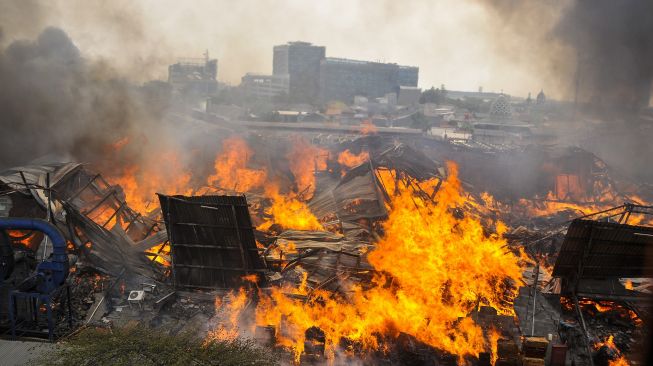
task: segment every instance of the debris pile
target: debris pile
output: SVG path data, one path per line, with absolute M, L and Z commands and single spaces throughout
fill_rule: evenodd
M 45 218 L 52 222 L 67 236 L 69 256 L 77 258 L 70 275 L 74 321 L 73 329 L 59 329 L 60 336 L 88 323 L 112 326 L 136 322 L 177 332 L 197 328 L 210 340 L 246 336 L 286 350 L 290 362 L 358 359 L 433 362 L 452 364 L 476 361 L 497 364 L 540 361 L 551 346 L 564 342 L 577 361 L 606 353 L 612 361 L 623 357 L 643 334 L 644 307 L 622 301 L 580 299 L 579 307 L 589 321 L 579 320 L 574 300 L 564 295 L 569 286 L 554 270 L 571 219 L 600 210 L 603 219 L 645 225 L 649 219 L 629 202 L 644 203 L 635 193 L 621 194 L 605 163 L 575 151 L 591 163 L 591 179 L 570 176 L 571 166 L 554 173 L 554 189 L 542 188 L 541 194 L 516 200 L 502 200 L 462 179 L 455 162 L 438 163 L 411 144 L 373 135 L 333 142 L 331 138 L 316 136 L 311 140 L 294 135 L 274 137 L 285 143 L 271 144 L 273 138 L 233 136 L 225 139 L 206 177 L 188 177 L 184 171 L 159 194 L 160 210 L 145 194 L 158 184 L 141 188 L 128 168 L 106 179 L 81 164 L 52 164 L 18 167 L 0 174 L 4 216 Z M 11 240 L 30 263 L 48 257 L 47 242 L 31 232 L 10 232 Z M 611 209 L 620 200 L 627 200 L 628 215 Z M 645 290 L 644 283 L 636 279 L 628 286 Z

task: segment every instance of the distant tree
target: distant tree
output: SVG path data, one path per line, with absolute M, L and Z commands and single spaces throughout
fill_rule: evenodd
M 431 87 L 431 88 L 423 92 L 420 97 L 419 102 L 420 104 L 431 103 L 440 104 L 445 101 L 444 100 L 441 90 L 438 88 Z
M 482 99 L 478 98 L 469 97 L 464 99 L 448 99 L 448 102 L 457 107 L 461 109 L 466 109 L 473 113 L 479 113 L 488 108 L 489 108 L 488 103 L 484 102 Z

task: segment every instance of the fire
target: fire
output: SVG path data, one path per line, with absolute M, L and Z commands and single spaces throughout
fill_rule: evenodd
M 254 284 L 258 283 L 259 279 L 259 277 L 255 274 L 249 274 L 244 276 L 243 275 L 242 279 L 247 282 Z
M 609 361 L 609 366 L 628 366 L 630 365 L 626 358 L 622 355 L 617 358 L 617 359 Z
M 216 313 L 223 307 L 227 317 L 226 322 L 218 324 L 215 329 L 209 331 L 205 340 L 207 342 L 218 340 L 233 340 L 239 336 L 238 325 L 240 317 L 247 305 L 249 300 L 247 292 L 244 288 L 240 288 L 238 292 L 231 292 L 225 296 L 226 304 L 217 297 L 215 303 Z
M 630 290 L 634 289 L 633 288 L 633 284 L 631 280 L 629 278 L 624 284 L 625 289 Z
M 254 153 L 243 138 L 237 136 L 233 136 L 223 141 L 222 149 L 216 158 L 214 163 L 215 173 L 208 177 L 207 182 L 209 186 L 217 186 L 224 189 L 232 190 L 242 192 L 247 192 L 262 187 L 266 181 L 267 175 L 266 170 L 247 169 L 247 164 Z
M 293 136 L 291 148 L 286 157 L 288 160 L 290 169 L 294 176 L 297 187 L 297 192 L 307 200 L 313 196 L 315 189 L 315 172 L 326 169 L 327 165 L 327 161 L 329 154 L 328 150 L 323 149 L 313 145 L 300 136 Z
M 170 254 L 170 247 L 169 243 L 165 242 L 153 247 L 145 251 L 146 255 L 151 259 L 154 258 L 154 261 L 163 265 L 164 266 L 169 267 L 171 264 L 168 259 Z
M 383 225 L 385 235 L 368 255 L 368 260 L 378 273 L 368 288 L 358 284 L 351 289 L 348 298 L 317 288 L 307 300 L 300 300 L 284 295 L 293 292 L 292 287 L 274 288 L 268 293 L 260 292 L 260 301 L 256 311 L 256 324 L 262 326 L 274 325 L 279 330 L 277 340 L 279 344 L 292 350 L 297 362 L 303 350 L 307 330 L 315 326 L 325 333 L 326 356 L 332 359 L 341 339 L 345 338 L 361 345 L 363 350 L 381 350 L 383 340 L 406 333 L 427 344 L 460 357 L 476 356 L 485 349 L 492 347 L 485 338 L 482 330 L 468 315 L 480 305 L 491 306 L 503 314 L 514 314 L 510 303 L 516 296 L 515 284 L 522 284 L 520 257 L 507 250 L 507 242 L 501 236 L 505 227 L 499 224 L 497 234 L 486 236 L 480 222 L 472 217 L 456 218 L 452 213 L 452 209 L 464 203 L 456 166 L 449 164 L 450 174 L 432 201 L 413 195 L 409 187 L 399 186 L 393 199 L 388 219 Z M 437 179 L 422 184 L 434 187 Z
M 553 192 L 549 192 L 544 200 L 535 202 L 527 199 L 519 199 L 518 204 L 523 208 L 525 208 L 530 216 L 546 216 L 555 214 L 562 211 L 571 210 L 583 215 L 605 210 L 615 206 L 615 203 L 601 202 L 581 202 L 559 201 L 556 197 Z
M 323 226 L 313 214 L 305 203 L 299 200 L 292 194 L 285 196 L 279 193 L 279 189 L 277 185 L 273 184 L 266 188 L 266 196 L 272 199 L 272 206 L 267 209 L 266 213 L 272 217 L 257 227 L 258 230 L 268 230 L 273 224 L 277 224 L 284 229 L 309 230 L 323 230 Z
M 578 302 L 580 308 L 592 316 L 594 316 L 600 313 L 612 312 L 620 317 L 621 319 L 632 322 L 635 326 L 639 326 L 643 324 L 643 320 L 637 315 L 637 313 L 621 304 L 611 301 L 604 300 L 600 301 L 596 301 L 589 299 L 579 299 Z M 563 308 L 568 311 L 572 311 L 574 307 L 572 302 L 569 298 L 563 297 L 560 300 Z
M 489 332 L 489 340 L 491 352 L 491 365 L 495 365 L 498 358 L 498 341 L 501 337 L 501 333 L 497 330 L 495 328 L 491 328 Z
M 178 157 L 173 150 L 160 154 L 158 164 L 145 164 L 141 165 L 131 164 L 125 166 L 122 170 L 120 176 L 108 177 L 108 181 L 112 184 L 121 186 L 124 193 L 126 201 L 131 208 L 138 212 L 145 214 L 149 213 L 158 208 L 156 201 L 156 193 L 190 195 L 195 190 L 190 186 L 191 174 L 184 169 Z
M 368 135 L 375 134 L 378 132 L 378 128 L 369 120 L 365 120 L 361 122 L 361 133 L 364 135 Z
M 111 144 L 111 149 L 116 152 L 122 150 L 130 141 L 130 140 L 129 136 L 127 136 L 123 138 L 118 140 Z
M 361 164 L 369 159 L 369 153 L 366 151 L 362 151 L 358 154 L 354 154 L 348 149 L 339 154 L 337 162 L 344 167 L 351 168 L 357 166 Z
M 544 200 L 539 200 L 519 199 L 518 204 L 519 208 L 524 209 L 529 216 L 547 216 L 556 214 L 563 211 L 573 211 L 580 215 L 586 215 L 607 210 L 622 204 L 624 202 L 618 200 L 618 196 L 615 192 L 606 191 L 594 201 L 579 201 L 575 202 L 558 200 L 553 192 L 549 192 Z M 629 216 L 627 224 L 634 225 L 653 225 L 653 220 L 649 219 L 645 215 L 636 213 Z M 634 195 L 633 198 L 628 200 L 635 202 L 639 204 L 648 205 L 646 201 Z
M 614 336 L 610 335 L 604 342 L 598 342 L 593 346 L 597 350 L 603 347 L 606 347 L 613 351 L 616 354 L 617 358 L 609 361 L 609 366 L 630 366 L 627 360 L 621 353 L 621 352 L 614 342 Z
M 32 250 L 36 250 L 40 244 L 41 240 L 43 239 L 43 235 L 33 231 L 23 230 L 6 230 L 7 235 L 12 243 L 21 245 L 27 248 Z

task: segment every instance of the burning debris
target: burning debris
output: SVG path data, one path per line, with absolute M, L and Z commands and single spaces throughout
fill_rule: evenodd
M 303 138 L 288 135 L 285 160 L 270 161 L 278 150 L 267 145 L 251 147 L 244 135 L 226 138 L 207 179 L 183 178 L 172 183 L 181 192 L 201 194 L 193 197 L 160 195 L 161 211 L 143 193 L 157 186 L 157 178 L 143 188 L 128 175 L 107 179 L 127 186 L 115 185 L 79 164 L 59 164 L 16 168 L 1 175 L 11 216 L 51 217 L 69 241 L 68 251 L 78 257 L 71 277 L 75 323 L 119 324 L 136 319 L 156 327 L 189 327 L 196 323 L 206 334 L 206 339 L 231 339 L 246 335 L 288 351 L 290 362 L 393 359 L 404 357 L 462 364 L 477 360 L 494 364 L 543 359 L 549 342 L 564 342 L 573 360 L 593 358 L 624 362 L 631 339 L 643 336 L 641 308 L 616 300 L 590 300 L 585 292 L 568 295 L 569 283 L 552 264 L 569 258 L 564 249 L 574 224 L 563 238 L 568 207 L 591 211 L 594 204 L 561 200 L 538 209 L 537 199 L 505 202 L 486 192 L 467 191 L 454 162 L 442 165 L 407 145 L 376 136 L 318 148 Z M 600 217 L 636 224 L 647 223 L 648 208 L 629 204 L 599 212 Z M 9 237 L 24 250 L 38 254 L 45 244 L 35 233 L 12 231 Z M 524 335 L 552 336 L 545 341 L 522 339 Z M 603 187 L 598 196 L 616 200 L 619 194 L 606 195 Z M 615 278 L 644 276 L 630 271 Z M 205 293 L 185 292 L 185 288 L 209 291 Z M 190 182 L 206 182 L 193 187 Z

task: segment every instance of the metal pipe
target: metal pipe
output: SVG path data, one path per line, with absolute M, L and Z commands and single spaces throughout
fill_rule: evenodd
M 533 298 L 532 319 L 531 336 L 535 336 L 535 325 L 536 307 L 537 285 L 539 278 L 539 270 L 540 264 L 538 260 L 535 270 L 533 286 Z
M 66 253 L 66 241 L 62 233 L 53 225 L 42 219 L 18 218 L 0 218 L 0 230 L 14 229 L 17 230 L 35 230 L 43 232 L 51 240 L 53 248 L 51 258 L 38 264 L 36 268 L 36 274 L 42 281 L 38 283 L 37 290 L 42 293 L 48 293 L 52 291 L 63 284 L 68 275 L 68 257 Z

